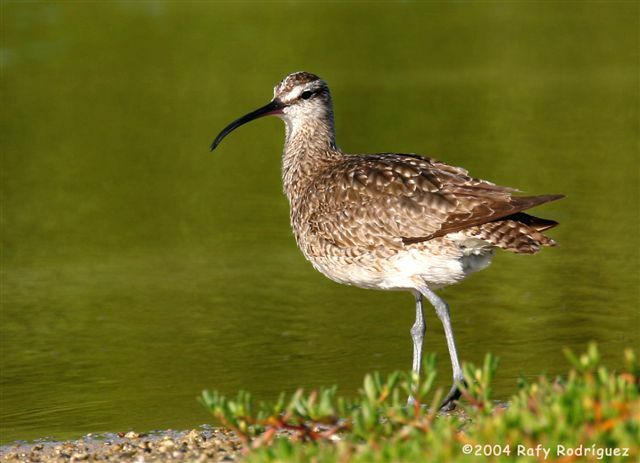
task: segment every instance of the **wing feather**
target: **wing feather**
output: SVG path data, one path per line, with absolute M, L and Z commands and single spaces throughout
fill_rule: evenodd
M 337 246 L 372 248 L 382 245 L 393 248 L 400 248 L 407 244 L 428 240 L 514 214 L 548 201 L 559 199 L 560 195 L 513 197 L 515 189 L 496 185 L 487 181 L 470 177 L 466 170 L 429 158 L 414 155 L 378 154 L 364 156 L 350 155 L 345 161 L 333 166 L 310 185 L 306 197 L 313 198 L 313 206 L 301 204 L 299 218 L 305 221 L 310 232 Z

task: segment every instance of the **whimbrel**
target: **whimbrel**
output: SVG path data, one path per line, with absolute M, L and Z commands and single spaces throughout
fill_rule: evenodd
M 318 271 L 336 282 L 370 289 L 411 291 L 415 297 L 416 319 L 410 331 L 413 342 L 413 371 L 419 376 L 425 327 L 423 316 L 423 298 L 431 303 L 443 325 L 453 372 L 453 384 L 442 405 L 442 409 L 452 409 L 460 395 L 458 386 L 464 379 L 457 352 L 448 306 L 435 290 L 458 282 L 489 264 L 496 248 L 518 253 L 530 254 L 556 243 L 541 232 L 557 225 L 555 221 L 535 217 L 521 211 L 564 197 L 562 195 L 514 196 L 516 190 L 469 176 L 467 170 L 414 154 L 386 153 L 363 155 L 345 154 L 336 146 L 332 100 L 328 85 L 316 75 L 304 71 L 287 75 L 275 88 L 273 99 L 266 105 L 234 121 L 221 131 L 211 146 L 211 151 L 232 131 L 245 123 L 266 115 L 277 115 L 286 123 L 286 136 L 282 164 L 283 187 L 290 204 L 290 220 L 297 244 L 304 255 Z

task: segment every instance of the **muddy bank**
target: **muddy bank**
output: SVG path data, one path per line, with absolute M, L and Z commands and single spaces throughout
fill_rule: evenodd
M 54 462 L 58 463 L 79 462 L 133 462 L 137 463 L 150 462 L 231 462 L 239 459 L 241 446 L 239 439 L 230 431 L 218 428 L 212 429 L 181 431 L 162 431 L 145 434 L 138 434 L 134 432 L 98 435 L 88 435 L 77 440 L 60 442 L 38 442 L 10 444 L 0 447 L 0 462 Z

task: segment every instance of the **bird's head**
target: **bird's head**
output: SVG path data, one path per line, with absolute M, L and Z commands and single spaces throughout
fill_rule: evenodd
M 249 113 L 234 121 L 222 130 L 211 145 L 212 152 L 225 137 L 237 128 L 255 119 L 269 115 L 276 115 L 284 120 L 288 126 L 293 127 L 309 119 L 333 119 L 331 96 L 327 84 L 316 75 L 306 72 L 297 72 L 287 75 L 274 89 L 274 97 L 268 104 Z

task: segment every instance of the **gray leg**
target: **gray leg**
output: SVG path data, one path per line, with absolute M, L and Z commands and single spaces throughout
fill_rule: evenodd
M 416 318 L 411 330 L 410 330 L 413 342 L 413 359 L 412 368 L 415 373 L 419 375 L 421 370 L 423 341 L 426 328 L 423 316 L 422 296 L 419 292 L 414 293 L 416 304 Z
M 412 369 L 415 374 L 419 375 L 421 370 L 423 341 L 426 328 L 423 315 L 423 302 L 422 295 L 419 291 L 414 292 L 416 304 L 416 319 L 410 331 L 413 342 L 413 356 Z M 411 395 L 408 400 L 409 405 L 413 404 L 414 400 Z
M 445 301 L 425 286 L 419 288 L 421 293 L 434 307 L 439 318 L 443 325 L 451 361 L 453 373 L 453 384 L 451 389 L 445 398 L 441 407 L 443 410 L 452 410 L 455 406 L 453 402 L 459 398 L 460 392 L 458 388 L 458 384 L 464 382 L 464 376 L 459 361 L 452 328 L 448 306 Z

